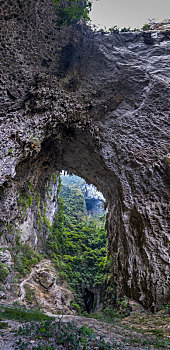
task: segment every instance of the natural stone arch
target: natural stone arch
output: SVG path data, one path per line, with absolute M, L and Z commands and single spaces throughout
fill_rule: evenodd
M 114 276 L 118 289 L 122 289 L 125 294 L 139 301 L 147 307 L 153 308 L 168 299 L 168 190 L 169 183 L 168 128 L 168 65 L 167 58 L 168 32 L 158 34 L 151 46 L 146 45 L 140 33 L 133 33 L 117 35 L 108 35 L 94 34 L 85 27 L 73 26 L 59 31 L 55 24 L 55 12 L 48 0 L 40 1 L 30 0 L 23 4 L 16 0 L 8 4 L 4 1 L 2 8 L 4 12 L 4 24 L 2 32 L 3 55 L 6 59 L 2 73 L 3 89 L 2 150 L 1 173 L 2 194 L 1 199 L 1 222 L 3 227 L 6 222 L 15 221 L 19 215 L 16 199 L 19 188 L 25 184 L 29 177 L 33 178 L 36 186 L 43 187 L 52 171 L 63 169 L 76 173 L 95 185 L 104 195 L 108 201 L 109 207 L 107 222 L 109 249 L 114 261 Z M 32 146 L 32 138 L 37 139 L 37 147 Z

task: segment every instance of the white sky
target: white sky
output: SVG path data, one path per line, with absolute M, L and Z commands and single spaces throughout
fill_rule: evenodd
M 116 25 L 120 28 L 125 27 L 130 27 L 132 28 L 137 27 L 141 28 L 144 24 L 148 22 L 148 19 L 155 19 L 159 21 L 165 19 L 170 18 L 170 0 L 93 0 L 92 11 L 90 12 L 90 16 L 92 23 L 100 27 L 98 28 L 104 28 L 105 25 L 108 28 Z

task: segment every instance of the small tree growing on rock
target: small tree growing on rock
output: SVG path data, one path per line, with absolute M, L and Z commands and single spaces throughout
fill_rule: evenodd
M 91 9 L 92 3 L 88 0 L 53 0 L 55 7 L 58 19 L 57 22 L 58 26 L 73 24 L 74 24 L 80 21 L 80 19 L 86 22 L 89 20 L 89 16 L 88 16 Z

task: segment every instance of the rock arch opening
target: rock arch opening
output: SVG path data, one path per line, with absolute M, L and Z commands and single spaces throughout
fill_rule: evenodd
M 51 247 L 64 263 L 61 266 L 61 271 L 69 282 L 72 290 L 74 290 L 75 300 L 82 310 L 89 313 L 97 309 L 102 304 L 101 295 L 101 291 L 106 289 L 106 280 L 109 273 L 107 258 L 107 242 L 105 226 L 106 214 L 104 207 L 104 197 L 95 187 L 86 183 L 85 180 L 74 175 L 71 176 L 62 172 L 60 176 L 61 182 L 61 189 L 59 195 L 59 201 L 58 212 L 54 221 L 54 229 L 51 238 Z M 62 247 L 54 247 L 53 242 L 62 241 Z
M 13 180 L 13 187 L 8 185 L 6 191 L 11 197 L 10 212 L 13 212 L 14 218 L 18 214 L 20 222 L 19 227 L 22 233 L 21 237 L 25 242 L 27 241 L 34 247 L 40 249 L 45 243 L 48 236 L 43 223 L 44 219 L 51 220 L 56 210 L 55 201 L 56 192 L 51 179 L 51 174 L 64 169 L 70 173 L 73 173 L 85 179 L 87 183 L 92 183 L 99 191 L 103 193 L 108 205 L 107 219 L 106 223 L 108 239 L 108 254 L 111 254 L 113 259 L 113 279 L 117 295 L 125 294 L 129 297 L 141 302 L 144 306 L 149 307 L 153 305 L 155 298 L 155 292 L 150 293 L 152 286 L 150 264 L 151 262 L 145 247 L 146 240 L 145 235 L 146 230 L 144 222 L 144 215 L 139 212 L 137 207 L 133 202 L 132 194 L 129 188 L 130 208 L 126 207 L 127 200 L 125 194 L 128 183 L 125 179 L 124 174 L 119 174 L 114 171 L 103 161 L 107 154 L 101 150 L 100 145 L 94 136 L 87 130 L 82 130 L 74 125 L 71 127 L 62 127 L 56 134 L 51 130 L 52 136 L 44 139 L 39 150 L 32 149 L 32 145 L 28 144 L 29 149 L 28 156 L 24 161 L 20 162 L 16 169 L 16 174 Z M 42 202 L 39 200 L 38 209 L 33 205 L 31 208 L 26 208 L 24 217 L 17 211 L 16 204 L 19 197 L 18 193 L 29 191 L 30 183 L 32 188 L 40 195 Z M 49 195 L 47 190 L 50 185 L 51 198 L 44 212 L 43 202 L 46 202 Z M 3 243 L 9 243 L 13 238 L 7 230 Z
M 34 249 L 41 252 L 46 251 L 50 231 L 48 225 L 53 223 L 58 207 L 58 176 L 62 168 L 67 169 L 68 172 L 75 173 L 82 176 L 90 183 L 97 184 L 99 190 L 102 188 L 101 183 L 105 186 L 105 193 L 108 188 L 106 182 L 106 171 L 105 167 L 103 168 L 104 174 L 102 174 L 102 166 L 100 157 L 95 157 L 96 151 L 96 146 L 93 141 L 90 134 L 86 132 L 81 132 L 71 127 L 71 130 L 64 131 L 64 135 L 62 135 L 63 141 L 58 142 L 58 138 L 45 139 L 38 150 L 31 145 L 35 143 L 35 139 L 31 138 L 30 153 L 26 159 L 17 166 L 14 182 L 16 189 L 16 203 L 18 203 L 18 221 L 16 234 L 19 233 L 21 240 L 24 244 L 28 244 Z M 85 309 L 89 313 L 94 307 L 94 303 L 97 297 L 97 289 L 94 291 L 91 286 L 87 287 L 81 287 L 82 300 L 84 300 Z M 13 244 L 14 237 L 10 236 L 7 231 L 4 239 L 4 243 Z M 90 226 L 85 229 L 90 230 Z
M 82 177 L 102 192 L 108 203 L 107 225 L 108 239 L 108 249 L 113 259 L 113 274 L 117 291 L 137 300 L 148 308 L 154 309 L 169 298 L 168 261 L 169 179 L 169 121 L 168 116 L 169 90 L 167 73 L 169 69 L 167 57 L 169 41 L 167 32 L 159 32 L 153 37 L 152 46 L 144 41 L 142 33 L 123 33 L 119 35 L 94 33 L 83 26 L 75 26 L 58 30 L 53 6 L 46 0 L 38 3 L 31 0 L 20 9 L 17 1 L 13 1 L 12 6 L 3 2 L 4 19 L 2 31 L 3 43 L 2 54 L 6 59 L 2 68 L 3 94 L 2 139 L 0 147 L 1 161 L 1 206 L 0 221 L 2 234 L 0 238 L 2 245 L 12 244 L 14 240 L 14 227 L 21 229 L 23 239 L 28 238 L 32 245 L 38 247 L 37 234 L 38 230 L 37 221 L 42 227 L 42 245 L 47 236 L 43 228 L 43 218 L 39 211 L 43 201 L 48 199 L 46 188 L 51 187 L 48 192 L 52 191 L 51 201 L 46 209 L 46 218 L 54 205 L 55 190 L 50 175 L 63 169 Z M 16 8 L 20 15 L 15 19 Z

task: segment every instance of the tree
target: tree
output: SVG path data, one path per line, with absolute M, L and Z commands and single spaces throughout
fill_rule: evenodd
M 87 0 L 53 0 L 53 2 L 55 6 L 56 13 L 58 18 L 57 22 L 58 26 L 73 24 L 74 24 L 80 21 L 81 18 L 86 23 L 89 19 L 89 13 L 91 9 L 92 4 L 91 1 Z
M 84 196 L 80 189 L 72 184 L 71 186 L 64 186 L 63 184 L 58 201 L 59 205 L 55 220 L 51 228 L 51 234 L 48 239 L 48 252 L 59 270 L 61 276 L 68 281 L 74 293 L 76 302 L 81 306 L 82 310 L 85 310 L 85 308 L 83 296 L 86 289 L 90 290 L 102 285 L 102 284 L 106 277 L 107 263 L 107 249 L 106 230 L 104 229 L 105 223 L 103 220 L 101 221 L 99 216 L 93 217 L 88 217 Z

